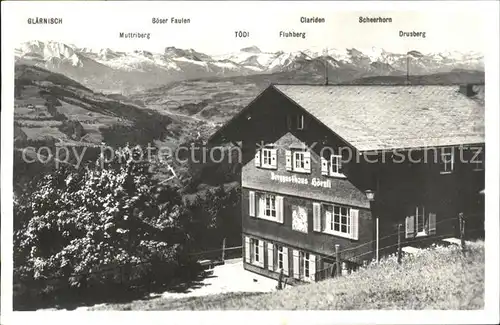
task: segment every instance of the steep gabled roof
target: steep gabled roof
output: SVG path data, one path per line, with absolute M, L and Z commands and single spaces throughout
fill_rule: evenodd
M 484 143 L 484 106 L 479 102 L 459 92 L 459 86 L 423 85 L 401 86 L 369 86 L 333 85 L 325 86 L 303 85 L 273 85 L 277 90 L 297 104 L 354 147 L 361 151 L 383 150 Z
M 210 138 L 213 139 L 256 103 L 257 99 L 269 90 L 275 91 L 299 106 L 349 144 L 360 151 L 373 151 L 476 144 L 484 143 L 484 101 L 476 96 L 468 97 L 459 91 L 459 86 L 423 85 L 395 86 L 379 85 L 273 85 L 267 88 L 253 101 L 229 121 Z

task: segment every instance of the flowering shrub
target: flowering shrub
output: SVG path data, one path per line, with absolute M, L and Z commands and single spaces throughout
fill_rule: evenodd
M 16 280 L 25 281 L 34 279 L 42 282 L 52 278 L 59 278 L 70 287 L 82 287 L 90 283 L 105 284 L 116 281 L 116 277 L 107 277 L 102 275 L 101 270 L 118 266 L 154 261 L 175 265 L 187 239 L 184 229 L 189 220 L 180 195 L 175 188 L 159 185 L 148 170 L 148 164 L 134 161 L 137 153 L 133 148 L 125 148 L 114 155 L 114 160 L 108 163 L 98 161 L 75 170 L 62 167 L 42 177 L 33 192 L 23 194 L 14 200 L 14 211 L 17 222 L 14 237 L 16 250 L 14 254 Z M 129 281 L 130 271 L 124 278 L 121 274 L 120 281 Z

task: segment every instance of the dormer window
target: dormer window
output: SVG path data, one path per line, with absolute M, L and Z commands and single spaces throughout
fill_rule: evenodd
M 254 162 L 256 167 L 259 167 L 267 169 L 277 169 L 277 149 L 273 144 L 269 144 L 259 148 L 257 148 L 257 150 L 255 154 Z
M 330 169 L 329 167 L 330 175 L 342 174 L 341 173 L 341 163 L 342 157 L 339 155 L 331 155 L 330 160 Z
M 304 171 L 306 163 L 305 162 L 305 152 L 299 151 L 295 151 L 293 154 L 293 170 L 296 171 Z
M 322 157 L 321 160 L 321 169 L 322 175 L 328 176 L 341 177 L 345 177 L 345 176 L 342 172 L 342 156 L 339 154 L 332 154 L 328 157 Z
M 291 150 L 285 150 L 286 164 L 286 170 L 295 172 L 304 173 L 311 173 L 311 153 L 307 150 L 296 148 L 291 148 Z

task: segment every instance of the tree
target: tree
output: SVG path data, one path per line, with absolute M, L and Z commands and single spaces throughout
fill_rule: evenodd
M 175 257 L 187 239 L 185 232 L 180 228 L 185 224 L 184 217 L 186 213 L 181 198 L 175 189 L 159 185 L 148 171 L 148 162 L 138 162 L 138 153 L 136 149 L 126 148 L 115 152 L 113 161 L 106 163 L 100 160 L 77 170 L 62 167 L 44 176 L 38 183 L 34 192 L 25 194 L 15 202 L 15 218 L 23 221 L 15 232 L 15 272 L 17 276 L 38 279 L 58 277 L 66 280 L 70 286 L 81 286 L 93 277 L 92 274 L 106 267 L 121 265 L 128 265 L 154 259 L 174 263 Z M 74 274 L 90 274 L 83 277 L 75 277 Z M 108 281 L 95 276 L 94 281 Z

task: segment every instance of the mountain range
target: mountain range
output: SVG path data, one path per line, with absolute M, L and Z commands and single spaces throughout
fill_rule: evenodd
M 163 54 L 142 50 L 127 52 L 118 51 L 108 48 L 101 49 L 81 48 L 74 45 L 51 41 L 29 41 L 21 44 L 15 51 L 16 63 L 34 65 L 69 77 L 88 87 L 99 91 L 127 94 L 152 88 L 164 86 L 172 82 L 204 78 L 222 78 L 257 75 L 284 74 L 289 79 L 293 79 L 295 74 L 314 80 L 324 78 L 326 61 L 329 79 L 331 83 L 350 82 L 357 79 L 378 76 L 399 76 L 406 75 L 408 62 L 410 75 L 422 75 L 464 70 L 484 71 L 484 56 L 477 52 L 460 53 L 455 51 L 424 54 L 416 50 L 405 53 L 392 53 L 379 48 L 363 49 L 329 49 L 320 53 L 309 50 L 290 52 L 279 51 L 275 52 L 265 52 L 255 46 L 243 48 L 235 52 L 222 55 L 210 55 L 191 49 L 181 49 L 171 46 L 164 49 Z

